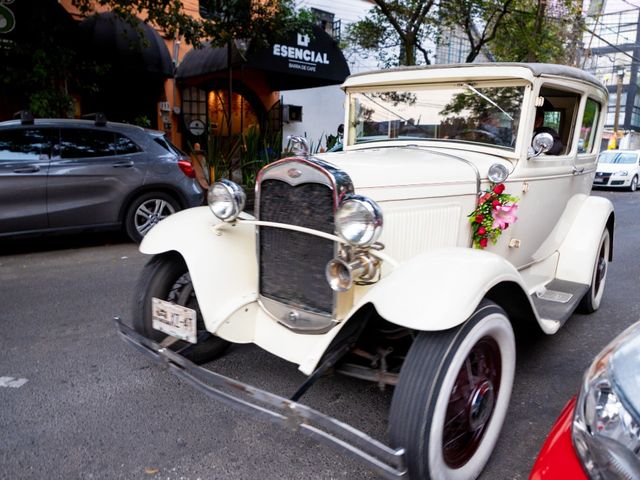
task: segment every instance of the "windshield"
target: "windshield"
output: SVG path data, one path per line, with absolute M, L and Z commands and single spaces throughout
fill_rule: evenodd
M 609 152 L 604 152 L 599 155 L 598 163 L 607 164 L 635 164 L 637 159 L 637 154 L 633 153 Z
M 350 94 L 350 120 L 349 145 L 396 139 L 404 140 L 423 139 L 491 145 L 513 150 L 515 143 L 525 88 L 524 84 L 511 86 L 475 83 L 458 83 L 460 84 L 401 89 L 364 91 Z

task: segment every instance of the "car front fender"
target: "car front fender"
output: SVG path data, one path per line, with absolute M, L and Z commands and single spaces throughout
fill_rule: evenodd
M 255 226 L 241 223 L 227 224 L 221 229 L 214 228 L 221 223 L 212 213 L 208 207 L 197 207 L 175 213 L 156 225 L 144 238 L 140 246 L 140 252 L 147 254 L 158 254 L 170 251 L 176 251 L 184 258 L 190 273 L 196 295 L 202 300 L 199 304 L 207 329 L 213 332 L 234 312 L 246 305 L 257 300 L 258 293 L 258 272 L 256 255 Z
M 526 291 L 522 278 L 514 266 L 500 256 L 481 250 L 465 248 L 447 248 L 434 250 L 421 254 L 396 267 L 392 273 L 373 286 L 359 301 L 355 307 L 354 312 L 367 303 L 371 303 L 381 317 L 394 324 L 421 331 L 436 331 L 449 329 L 463 323 L 472 314 L 476 307 L 492 287 L 503 282 L 514 282 Z
M 525 310 L 533 313 L 532 322 L 537 320 L 535 309 L 526 293 L 523 281 L 517 270 L 502 257 L 482 250 L 463 248 L 442 248 L 420 254 L 399 265 L 389 274 L 369 289 L 356 303 L 346 318 L 313 346 L 300 368 L 305 373 L 312 372 L 341 329 L 353 319 L 357 319 L 359 311 L 371 304 L 383 319 L 396 325 L 420 331 L 438 331 L 452 328 L 465 322 L 472 314 L 481 301 L 494 286 L 501 284 L 508 284 L 522 290 L 521 301 L 530 303 Z

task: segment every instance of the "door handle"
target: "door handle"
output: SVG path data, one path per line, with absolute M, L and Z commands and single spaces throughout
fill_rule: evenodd
M 19 168 L 13 170 L 14 173 L 35 173 L 40 171 L 40 167 L 36 165 L 31 165 Z
M 112 165 L 114 169 L 115 168 L 129 168 L 133 166 L 133 162 L 131 161 L 120 161 L 122 162 L 117 162 Z

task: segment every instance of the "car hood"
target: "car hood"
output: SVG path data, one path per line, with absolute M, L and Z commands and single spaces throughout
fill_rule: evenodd
M 316 155 L 320 159 L 330 163 L 348 174 L 353 182 L 356 193 L 366 195 L 379 201 L 440 196 L 475 195 L 478 190 L 478 180 L 486 179 L 487 171 L 491 164 L 502 163 L 511 170 L 512 165 L 507 161 L 499 157 L 457 151 L 453 154 L 431 148 L 409 147 L 387 147 L 346 151 Z
M 597 168 L 597 172 L 608 173 L 615 173 L 621 171 L 633 171 L 637 169 L 637 166 L 634 164 L 624 164 L 602 163 L 598 163 Z

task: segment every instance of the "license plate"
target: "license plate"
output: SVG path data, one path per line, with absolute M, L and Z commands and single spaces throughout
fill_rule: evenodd
M 604 183 L 604 178 L 601 178 L 598 177 L 594 178 L 594 183 Z
M 156 298 L 152 298 L 152 327 L 168 335 L 193 343 L 197 343 L 197 316 L 195 310 Z

